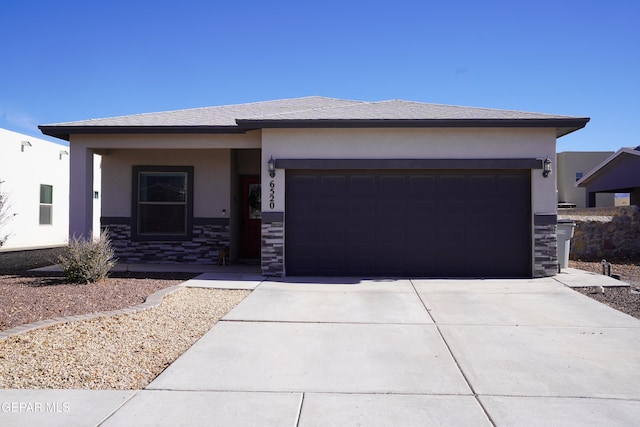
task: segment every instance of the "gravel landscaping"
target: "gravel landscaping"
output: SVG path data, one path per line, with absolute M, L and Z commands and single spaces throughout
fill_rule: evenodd
M 612 262 L 612 266 L 611 273 L 620 275 L 621 285 L 629 283 L 628 287 L 605 288 L 602 293 L 600 289 L 584 288 L 575 288 L 573 289 L 613 308 L 640 319 L 640 262 L 637 260 L 624 260 L 617 262 Z M 569 261 L 569 267 L 580 269 L 598 274 L 602 274 L 602 262 Z
M 182 288 L 165 296 L 158 307 L 130 314 L 97 317 L 89 320 L 60 323 L 0 340 L 0 388 L 117 389 L 142 389 L 191 346 L 221 318 L 248 295 L 250 291 Z M 158 290 L 179 284 L 191 278 L 192 274 L 165 274 L 159 275 L 140 274 L 110 277 L 98 283 L 83 285 L 65 283 L 64 277 L 52 275 L 38 275 L 25 270 L 53 263 L 58 250 L 0 253 L 0 331 L 40 320 L 80 314 L 110 311 L 139 305 L 151 294 Z
M 191 346 L 232 308 L 248 295 L 249 291 L 183 288 L 165 297 L 160 305 L 156 308 L 131 314 L 58 324 L 0 340 L 0 388 L 111 389 L 140 389 L 145 387 L 171 363 Z

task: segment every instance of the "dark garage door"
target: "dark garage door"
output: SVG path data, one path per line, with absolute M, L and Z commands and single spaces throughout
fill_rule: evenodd
M 350 171 L 286 170 L 285 257 L 287 275 L 357 276 L 472 277 L 531 277 L 531 200 L 529 170 L 399 171 Z

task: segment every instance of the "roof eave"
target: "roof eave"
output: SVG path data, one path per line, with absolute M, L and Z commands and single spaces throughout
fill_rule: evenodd
M 198 125 L 178 126 L 171 125 L 131 126 L 62 125 L 41 125 L 37 127 L 46 135 L 69 141 L 72 134 L 177 134 L 185 133 L 200 134 L 236 134 L 263 128 L 456 128 L 556 128 L 556 137 L 560 137 L 585 127 L 590 118 L 553 118 L 551 119 L 236 119 L 237 126 L 220 126 Z
M 69 141 L 72 134 L 82 134 L 86 135 L 91 134 L 232 134 L 245 133 L 247 129 L 242 129 L 237 126 L 137 126 L 97 126 L 75 125 L 40 125 L 38 127 L 44 135 L 50 136 Z
M 558 118 L 556 119 L 289 119 L 241 119 L 235 120 L 242 129 L 279 128 L 421 128 L 451 128 L 455 127 L 476 128 L 494 127 L 517 128 L 556 128 L 556 136 L 560 137 L 585 127 L 590 118 Z

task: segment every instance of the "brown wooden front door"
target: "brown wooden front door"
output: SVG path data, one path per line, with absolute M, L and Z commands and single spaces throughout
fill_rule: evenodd
M 261 236 L 261 186 L 259 176 L 252 176 L 250 177 L 243 177 L 241 183 L 241 198 L 242 202 L 241 225 L 241 235 L 240 258 L 260 258 Z

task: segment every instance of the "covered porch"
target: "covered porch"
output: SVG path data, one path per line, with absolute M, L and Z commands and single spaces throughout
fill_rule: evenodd
M 237 263 L 258 264 L 260 259 L 261 193 L 260 189 L 261 155 L 259 135 L 250 134 L 238 135 L 76 135 L 70 142 L 70 236 L 88 236 L 92 234 L 94 202 L 93 182 L 95 177 L 101 176 L 100 224 L 102 229 L 108 229 L 117 256 L 121 264 L 172 264 L 176 263 L 209 265 Z M 100 169 L 95 169 L 93 159 L 96 154 L 102 157 Z

